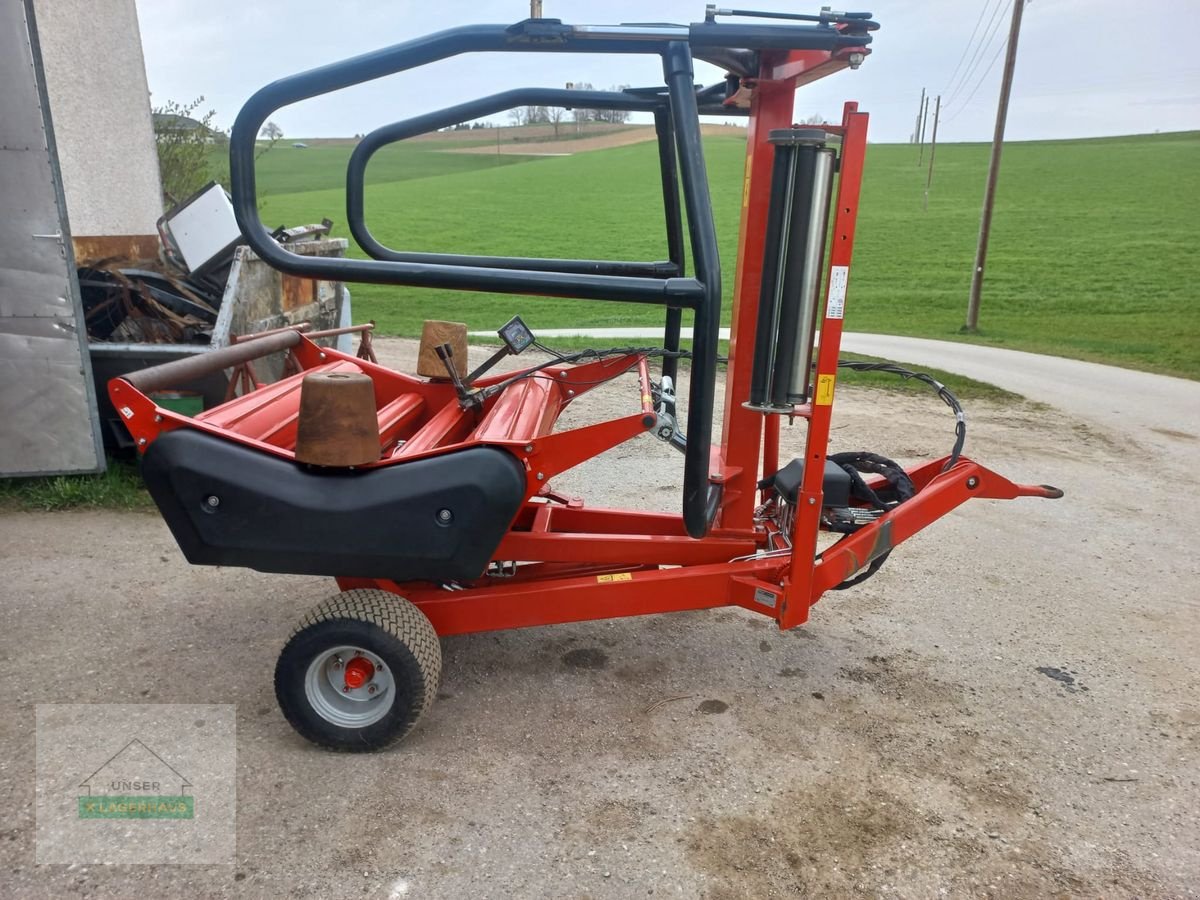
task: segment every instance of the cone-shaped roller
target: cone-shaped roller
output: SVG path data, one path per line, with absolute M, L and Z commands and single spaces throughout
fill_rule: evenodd
M 297 462 L 328 467 L 344 467 L 361 465 L 376 461 L 381 453 L 373 381 L 363 373 L 325 372 L 306 375 L 302 383 L 295 452 Z

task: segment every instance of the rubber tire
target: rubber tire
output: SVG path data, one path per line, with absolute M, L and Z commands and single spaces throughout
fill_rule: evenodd
M 283 715 L 298 733 L 315 744 L 334 751 L 371 752 L 388 748 L 409 733 L 434 702 L 440 681 L 441 653 L 440 641 L 429 619 L 407 599 L 382 590 L 354 589 L 333 596 L 310 611 L 295 629 L 279 655 L 275 671 L 275 693 Z M 389 667 L 397 692 L 389 712 L 379 721 L 360 729 L 331 724 L 314 710 L 305 693 L 305 676 L 314 656 L 342 644 L 358 646 L 378 655 Z

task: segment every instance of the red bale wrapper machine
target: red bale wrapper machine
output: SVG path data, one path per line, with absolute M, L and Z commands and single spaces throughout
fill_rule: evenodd
M 300 734 L 330 749 L 374 750 L 403 737 L 433 703 L 441 672 L 439 636 L 733 605 L 795 628 L 824 593 L 858 583 L 875 572 L 895 546 L 969 499 L 1062 496 L 1055 488 L 1014 484 L 960 454 L 966 426 L 958 402 L 941 384 L 921 374 L 956 414 L 953 453 L 907 470 L 872 453 L 827 454 L 869 116 L 847 102 L 840 124 L 798 127 L 791 124 L 796 87 L 864 62 L 876 23 L 861 13 L 761 14 L 710 8 L 701 23 L 574 26 L 552 19 L 456 28 L 277 81 L 256 93 L 241 111 L 230 138 L 233 201 L 247 244 L 279 271 L 307 278 L 660 305 L 666 313 L 661 347 L 565 352 L 512 373 L 465 375 L 449 344 L 437 346 L 448 378 L 416 377 L 319 346 L 293 329 L 113 380 L 109 392 L 141 451 L 146 484 L 186 557 L 192 563 L 336 577 L 340 592 L 305 616 L 279 656 L 274 684 L 283 712 Z M 652 116 L 657 130 L 668 260 L 651 262 L 503 257 L 400 251 L 379 243 L 364 222 L 364 172 L 374 152 L 395 141 L 524 106 L 625 110 Z M 347 221 L 367 260 L 294 255 L 271 239 L 257 212 L 253 141 L 270 114 L 285 105 L 468 52 L 555 52 L 656 55 L 662 62 L 664 85 L 613 92 L 521 88 L 381 127 L 359 142 L 347 167 Z M 592 507 L 551 489 L 553 477 L 646 432 L 668 442 L 683 454 L 681 514 Z M 702 149 L 699 115 L 749 118 L 721 445 L 711 443 L 717 375 L 722 273 Z M 302 371 L 191 417 L 155 405 L 149 395 L 194 377 L 285 350 Z M 559 415 L 591 388 L 631 373 L 628 416 L 556 432 Z M 804 456 L 780 465 L 779 438 L 782 417 L 807 424 Z M 522 320 L 514 318 L 500 331 L 506 351 L 518 353 L 535 342 Z M 678 360 L 690 361 L 685 420 L 675 418 Z M 725 69 L 724 81 L 698 87 L 692 71 L 697 58 Z M 684 311 L 692 314 L 692 350 L 679 349 Z M 360 416 L 339 414 L 367 397 L 367 450 Z M 323 439 L 323 455 L 301 450 Z

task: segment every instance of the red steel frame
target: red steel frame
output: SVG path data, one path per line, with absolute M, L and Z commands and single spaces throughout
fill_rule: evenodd
M 714 449 L 711 478 L 724 488 L 714 529 L 702 540 L 688 537 L 680 515 L 584 507 L 582 501 L 554 493 L 549 478 L 651 428 L 654 417 L 646 358 L 631 355 L 582 365 L 551 367 L 490 399 L 478 422 L 459 408 L 450 385 L 418 379 L 302 340 L 292 351 L 302 370 L 356 366 L 376 381 L 383 449 L 380 467 L 478 442 L 507 447 L 527 468 L 527 500 L 493 558 L 524 563 L 452 588 L 351 577 L 338 578 L 341 590 L 370 586 L 405 596 L 425 612 L 440 635 L 736 605 L 769 616 L 784 629 L 802 624 L 821 595 L 969 498 L 1057 497 L 1053 488 L 1015 484 L 963 457 L 946 471 L 944 458 L 910 469 L 917 496 L 818 554 L 824 465 L 837 373 L 844 304 L 828 302 L 832 282 L 837 300 L 843 297 L 851 261 L 869 117 L 847 102 L 840 125 L 825 127 L 842 141 L 813 401 L 793 412 L 807 422 L 805 470 L 788 550 L 771 552 L 771 524 L 755 521 L 759 473 L 778 470 L 780 417 L 744 409 L 749 390 L 773 152 L 766 135 L 791 124 L 795 87 L 846 67 L 848 54 L 796 51 L 765 58 L 758 80 L 744 82 L 751 103 L 722 445 Z M 160 408 L 124 380 L 112 381 L 109 393 L 141 448 L 165 430 L 196 427 L 290 459 L 299 384 L 271 385 L 191 419 Z M 640 395 L 637 413 L 564 433 L 551 430 L 561 410 L 591 386 L 637 367 Z M 425 440 L 417 438 L 390 450 L 388 436 L 423 416 Z M 497 375 L 477 382 L 482 388 L 508 377 Z
M 823 593 L 968 499 L 1054 495 L 1044 487 L 1017 485 L 965 458 L 945 473 L 943 459 L 910 470 L 918 496 L 817 556 L 823 474 L 842 330 L 842 314 L 823 317 L 814 402 L 795 411 L 808 420 L 805 476 L 799 494 L 790 554 L 740 559 L 765 548 L 766 534 L 754 524 L 761 447 L 762 472 L 778 470 L 780 416 L 765 416 L 742 407 L 749 390 L 773 152 L 766 135 L 791 124 L 796 87 L 847 66 L 846 55 L 799 51 L 765 59 L 759 79 L 752 85 L 737 271 L 725 404 L 724 443 L 714 455 L 712 479 L 724 484 L 717 527 L 703 540 L 688 539 L 678 515 L 587 508 L 549 493 L 527 507 L 524 527 L 511 531 L 496 553 L 497 560 L 540 560 L 506 577 L 486 577 L 458 592 L 373 579 L 339 578 L 340 588 L 378 587 L 406 596 L 428 615 L 440 635 L 736 605 L 767 615 L 786 630 L 807 621 L 809 609 Z M 840 125 L 826 129 L 841 136 L 842 144 L 829 266 L 849 269 L 866 146 L 867 115 L 848 102 Z

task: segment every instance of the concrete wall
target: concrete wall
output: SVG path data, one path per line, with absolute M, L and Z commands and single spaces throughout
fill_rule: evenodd
M 149 93 L 134 0 L 35 0 L 34 5 L 71 232 L 75 236 L 153 234 L 157 218 L 162 214 L 161 190 L 150 110 Z

